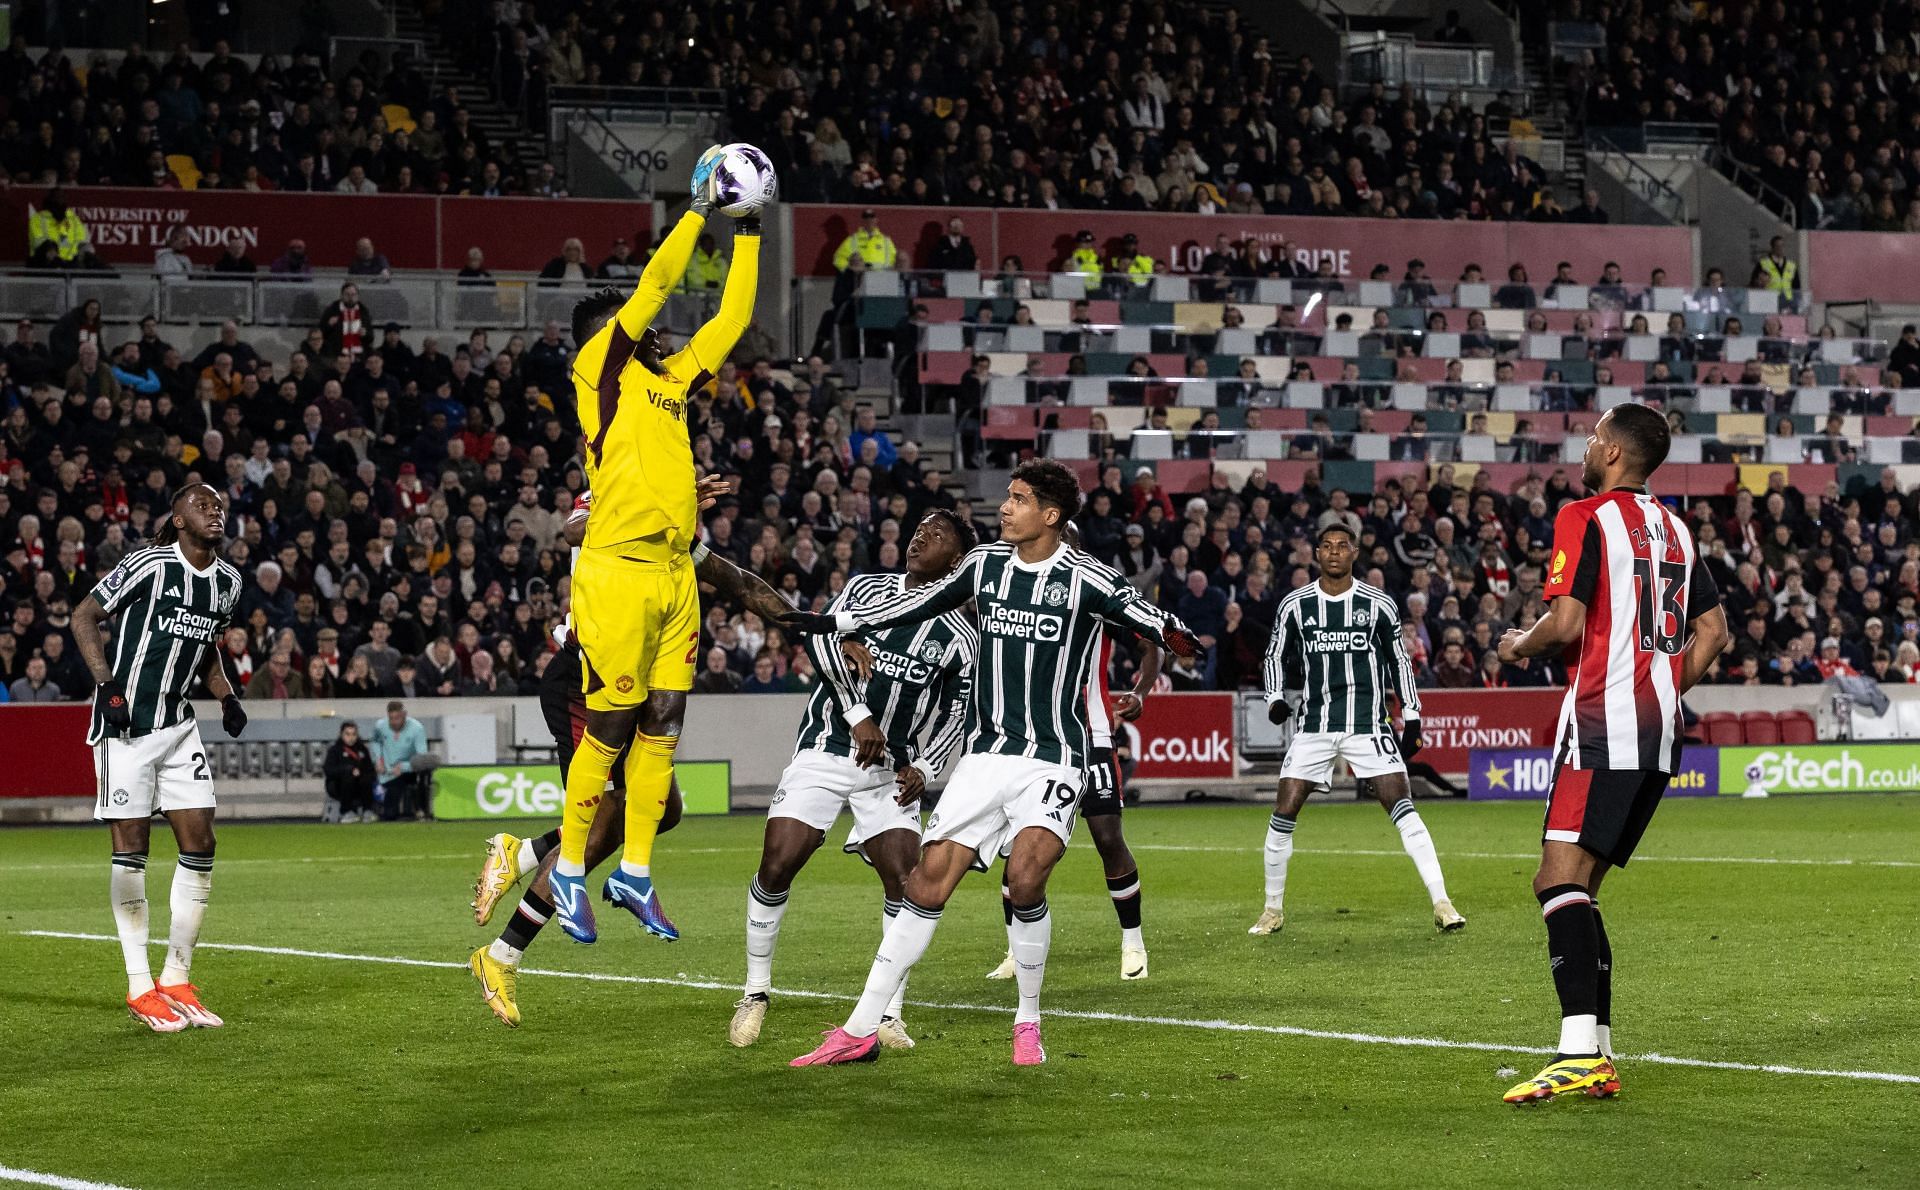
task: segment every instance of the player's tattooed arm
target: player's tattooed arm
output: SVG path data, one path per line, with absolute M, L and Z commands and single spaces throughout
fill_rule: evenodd
M 115 679 L 107 659 L 105 638 L 100 627 L 101 620 L 110 614 L 97 599 L 89 593 L 72 612 L 71 621 L 75 644 L 96 685 L 109 683 Z
M 696 575 L 699 581 L 711 587 L 724 600 L 742 605 L 768 623 L 776 623 L 794 610 L 763 579 L 740 568 L 730 561 L 702 548 L 697 552 Z

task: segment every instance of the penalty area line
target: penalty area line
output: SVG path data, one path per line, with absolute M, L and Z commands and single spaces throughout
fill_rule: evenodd
M 129 1188 L 110 1183 L 74 1178 L 0 1165 L 0 1181 L 56 1188 L 56 1190 L 127 1190 Z
M 1498 1053 L 1553 1054 L 1555 1048 L 1428 1037 L 1404 1036 L 1210 1019 L 1197 1019 L 1099 1011 L 1049 1009 L 1045 1015 L 1057 1018 L 1347 1042 L 1356 1044 Z M 1920 1085 L 1920 1074 L 1893 1072 L 1825 1069 L 1686 1057 L 1651 1053 L 1620 1056 L 1625 1060 L 1692 1068 Z M 243 944 L 201 942 L 197 949 L 459 971 L 469 970 L 463 962 Z M 653 977 L 523 967 L 519 974 L 594 982 L 675 987 L 693 990 L 738 991 L 739 983 L 685 978 Z M 918 1008 L 1008 1015 L 1012 1010 L 1004 1005 L 909 1000 L 905 1003 Z M 117 935 L 31 930 L 18 932 L 22 937 L 118 943 Z M 853 1003 L 855 996 L 810 990 L 775 988 L 775 996 Z M 70 1183 L 77 1187 L 92 1187 L 93 1183 Z

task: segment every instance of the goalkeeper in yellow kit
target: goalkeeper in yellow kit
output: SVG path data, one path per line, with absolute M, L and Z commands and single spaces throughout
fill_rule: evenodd
M 652 884 L 649 861 L 672 781 L 674 751 L 695 674 L 701 614 L 692 557 L 698 523 L 694 467 L 686 418 L 687 401 L 718 371 L 750 321 L 756 294 L 760 233 L 757 217 L 737 220 L 732 264 L 718 312 L 679 352 L 663 357 L 660 335 L 649 325 L 683 277 L 711 207 L 701 169 L 710 169 L 711 150 L 694 174 L 694 203 L 650 260 L 630 297 L 608 288 L 586 297 L 573 309 L 574 379 L 594 508 L 572 577 L 572 617 L 581 654 L 588 722 L 568 772 L 559 856 L 550 878 L 556 920 L 571 938 L 590 944 L 597 936 L 585 880 L 587 834 L 613 762 L 631 740 L 625 765 L 626 825 L 622 861 L 603 887 L 603 899 L 634 914 L 645 931 L 671 941 L 679 937 Z

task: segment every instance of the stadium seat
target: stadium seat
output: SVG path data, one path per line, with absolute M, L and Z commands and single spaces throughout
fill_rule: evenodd
M 169 170 L 179 182 L 183 190 L 196 190 L 202 174 L 193 157 L 186 154 L 171 154 L 166 156 L 166 162 Z
M 1721 747 L 1740 746 L 1744 741 L 1740 720 L 1736 715 L 1726 712 L 1710 712 L 1701 718 L 1701 731 L 1708 744 Z
M 405 105 L 394 103 L 382 104 L 381 112 L 390 130 L 394 132 L 406 131 L 410 134 L 416 129 L 416 123 L 411 111 Z
M 1744 744 L 1751 746 L 1763 746 L 1776 745 L 1782 742 L 1780 725 L 1774 714 L 1768 711 L 1747 711 L 1739 715 L 1739 724 Z
M 1779 713 L 1778 720 L 1781 743 L 1803 745 L 1815 743 L 1818 738 L 1817 729 L 1814 718 L 1810 713 L 1800 710 L 1793 710 Z

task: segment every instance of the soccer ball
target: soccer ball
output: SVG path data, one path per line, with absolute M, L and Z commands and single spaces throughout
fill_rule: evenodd
M 722 146 L 708 181 L 708 196 L 714 208 L 731 217 L 740 218 L 759 215 L 776 200 L 778 193 L 777 173 L 766 154 L 754 146 L 742 142 Z

